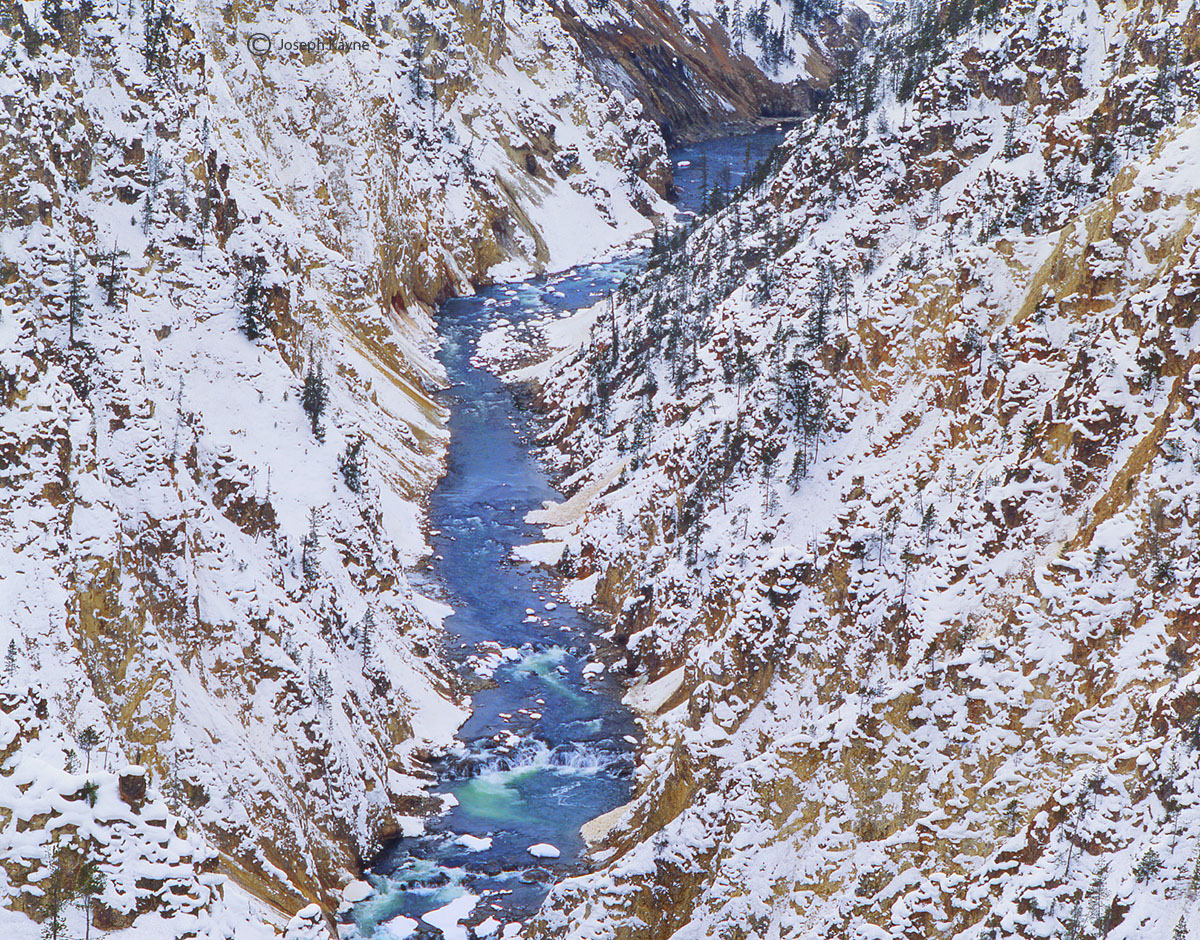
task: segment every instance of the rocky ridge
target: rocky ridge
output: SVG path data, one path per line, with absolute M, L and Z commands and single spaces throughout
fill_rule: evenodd
M 838 65 L 851 60 L 863 30 L 870 24 L 870 11 L 856 6 L 836 11 L 832 5 L 774 2 L 730 10 L 726 3 L 686 2 L 675 7 L 652 0 L 629 7 L 624 15 L 611 13 L 606 5 L 590 0 L 583 14 L 566 4 L 559 14 L 565 29 L 578 41 L 583 56 L 594 72 L 643 103 L 647 118 L 656 122 L 670 145 L 728 131 L 733 126 L 751 127 L 777 117 L 794 117 L 810 112 L 829 85 Z

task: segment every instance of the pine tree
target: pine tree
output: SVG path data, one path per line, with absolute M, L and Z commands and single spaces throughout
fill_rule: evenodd
M 56 855 L 51 863 L 50 874 L 44 882 L 42 908 L 43 917 L 42 928 L 44 940 L 60 940 L 65 931 L 64 916 L 64 909 L 69 900 L 69 894 L 67 882 L 67 875 L 60 856 Z
M 310 680 L 314 696 L 318 703 L 323 706 L 327 704 L 331 694 L 332 688 L 330 679 L 326 670 L 322 669 L 314 676 L 312 676 Z
M 93 916 L 92 912 L 94 899 L 103 891 L 106 879 L 95 860 L 90 859 L 81 866 L 76 876 L 76 891 L 80 897 L 85 915 L 85 940 L 90 940 L 90 932 Z
M 249 340 L 254 341 L 263 336 L 269 323 L 269 296 L 262 282 L 262 274 L 265 267 L 265 259 L 260 256 L 251 261 L 240 305 L 240 329 Z
M 112 250 L 103 256 L 106 269 L 98 278 L 98 283 L 105 293 L 105 301 L 108 306 L 113 308 L 117 307 L 123 295 L 124 277 L 124 270 L 120 260 L 124 256 L 115 243 Z
M 909 578 L 912 570 L 919 562 L 919 556 L 912 552 L 910 547 L 906 544 L 902 549 L 900 556 L 902 571 L 902 594 L 900 602 L 901 608 L 906 610 L 906 601 Z
M 1004 147 L 1003 154 L 1006 159 L 1011 159 L 1016 155 L 1015 140 L 1015 134 L 1019 127 L 1020 117 L 1020 104 L 1014 106 L 1010 114 L 1008 123 L 1006 127 Z
M 159 188 L 164 178 L 163 163 L 159 141 L 155 135 L 152 125 L 147 134 L 150 144 L 145 153 L 145 171 L 147 179 L 147 186 L 143 208 L 142 227 L 143 235 L 152 240 L 150 233 L 154 221 L 155 211 L 158 202 Z
M 418 13 L 412 25 L 413 37 L 411 52 L 413 63 L 410 78 L 413 89 L 414 96 L 419 102 L 425 98 L 425 82 L 423 73 L 424 59 L 427 42 L 427 36 L 428 26 L 422 14 Z
M 1089 902 L 1088 918 L 1099 928 L 1105 922 L 1108 905 L 1108 894 L 1105 886 L 1109 868 L 1109 863 L 1105 863 L 1100 866 L 1089 885 L 1085 895 Z
M 1082 924 L 1082 909 L 1081 905 L 1078 901 L 1074 906 L 1071 914 L 1065 924 L 1066 930 L 1063 936 L 1065 940 L 1079 940 Z
M 356 494 L 360 494 L 362 490 L 362 469 L 360 461 L 360 454 L 364 441 L 360 438 L 347 444 L 345 452 L 339 460 L 339 468 L 348 489 Z
M 86 767 L 85 772 L 90 772 L 90 754 L 99 743 L 99 735 L 94 726 L 89 725 L 82 730 L 78 735 L 77 742 L 85 754 L 86 760 Z
M 1133 873 L 1135 880 L 1139 883 L 1146 883 L 1157 875 L 1163 866 L 1163 860 L 1153 848 L 1148 848 L 1135 867 Z
M 302 406 L 309 417 L 312 431 L 319 440 L 323 439 L 324 433 L 320 421 L 326 406 L 328 398 L 328 387 L 323 375 L 323 365 L 318 359 L 315 371 L 310 366 L 305 376 L 302 398 Z
M 814 456 L 819 446 L 821 429 L 824 421 L 827 399 L 814 387 L 811 396 L 811 400 L 803 427 L 805 437 L 812 447 Z
M 42 16 L 54 31 L 56 33 L 61 36 L 64 30 L 65 25 L 64 10 L 61 0 L 44 0 L 42 8 Z
M 1007 805 L 1005 811 L 1006 834 L 1010 837 L 1015 833 L 1016 827 L 1020 814 L 1019 805 L 1017 799 L 1012 799 Z M 928 511 L 932 510 L 933 506 L 930 506 Z
M 774 467 L 774 462 L 777 455 L 775 446 L 773 446 L 769 436 L 762 441 L 760 452 L 760 460 L 762 469 L 764 486 L 764 513 L 770 515 L 774 509 L 774 504 L 772 482 Z
M 813 305 L 806 322 L 805 337 L 805 345 L 810 348 L 820 347 L 825 342 L 828 332 L 829 303 L 832 291 L 832 282 L 828 268 L 822 265 L 818 273 L 818 283 L 811 296 Z
M 213 189 L 208 170 L 209 138 L 209 119 L 205 117 L 201 134 L 201 156 L 200 165 L 202 169 L 202 189 L 197 201 L 199 210 L 198 219 L 198 225 L 200 237 L 200 259 L 204 258 L 207 236 L 213 209 L 214 197 Z
M 310 587 L 315 583 L 319 575 L 319 564 L 316 556 L 319 546 L 318 526 L 320 515 L 318 510 L 314 506 L 310 511 L 309 521 L 310 525 L 308 533 L 302 539 L 302 549 L 301 566 L 304 580 Z
M 18 653 L 15 639 L 11 639 L 8 646 L 5 661 L 5 673 L 6 679 L 11 680 L 15 673 L 17 657 Z
M 159 75 L 164 71 L 167 64 L 167 53 L 169 49 L 169 28 L 170 10 L 163 4 L 156 4 L 155 0 L 143 0 L 143 54 L 147 71 L 153 75 Z
M 364 667 L 370 658 L 373 647 L 374 617 L 372 608 L 368 606 L 363 618 L 360 631 L 361 635 L 361 645 Z
M 68 277 L 68 307 L 69 343 L 70 347 L 75 347 L 75 330 L 81 326 L 83 307 L 83 278 L 79 268 L 78 251 L 73 251 L 69 262 Z
M 616 308 L 614 301 L 610 297 L 611 344 L 611 348 L 612 364 L 614 369 L 619 365 L 620 357 L 620 338 L 618 330 L 618 326 Z
M 922 516 L 921 528 L 925 541 L 926 548 L 929 544 L 931 531 L 935 523 L 935 509 L 932 502 L 925 510 Z

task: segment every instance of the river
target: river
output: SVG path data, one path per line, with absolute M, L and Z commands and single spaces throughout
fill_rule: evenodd
M 397 840 L 379 857 L 368 876 L 376 892 L 351 910 L 352 921 L 362 937 L 444 936 L 449 940 L 471 937 L 476 926 L 496 935 L 535 912 L 554 882 L 587 866 L 580 825 L 630 799 L 638 726 L 621 701 L 623 682 L 600 665 L 620 656 L 600 639 L 601 625 L 564 602 L 554 573 L 513 560 L 513 547 L 537 541 L 541 532 L 523 518 L 547 500 L 561 500 L 535 457 L 530 419 L 499 379 L 470 363 L 480 337 L 501 318 L 514 322 L 591 305 L 646 262 L 644 251 L 548 277 L 490 287 L 473 296 L 445 301 L 437 315 L 451 408 L 448 469 L 432 495 L 429 518 L 435 593 L 455 609 L 446 622 L 446 651 L 474 691 L 471 715 L 459 731 L 455 746 L 432 765 L 437 778 L 431 794 L 450 798 L 448 811 L 427 821 L 425 835 Z M 679 209 L 695 212 L 706 188 L 734 186 L 767 155 L 782 135 L 768 132 L 710 140 L 673 152 Z

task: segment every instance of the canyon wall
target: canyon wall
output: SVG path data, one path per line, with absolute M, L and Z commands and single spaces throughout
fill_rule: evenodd
M 611 613 L 637 683 L 630 699 L 646 716 L 637 798 L 588 829 L 599 871 L 557 885 L 529 936 L 651 938 L 1187 937 L 1197 929 L 1197 547 L 1200 458 L 1197 334 L 1200 252 L 1200 11 L 1191 3 L 1013 2 L 912 6 L 867 35 L 858 67 L 844 71 L 820 112 L 789 136 L 774 162 L 744 190 L 661 244 L 646 278 L 567 324 L 544 324 L 543 364 L 512 371 L 511 379 L 535 383 L 547 413 L 546 441 L 573 499 L 540 515 L 566 547 L 563 569 Z
M 842 35 L 828 15 L 787 32 L 786 45 L 806 52 L 781 74 L 782 29 L 768 80 L 762 47 L 727 34 L 716 9 L 691 13 L 654 4 L 581 11 L 546 3 L 243 2 L 89 0 L 30 4 L 7 0 L 0 12 L 0 398 L 0 748 L 0 920 L 17 938 L 65 926 L 209 936 L 322 935 L 342 890 L 385 839 L 420 823 L 423 755 L 448 739 L 464 716 L 461 697 L 439 656 L 441 607 L 421 585 L 423 500 L 441 471 L 446 435 L 433 305 L 481 281 L 562 268 L 642 233 L 665 211 L 671 176 L 662 132 L 808 106 L 807 85 L 828 81 L 820 29 Z M 691 71 L 633 82 L 600 60 L 626 34 L 637 49 L 675 43 Z
M 90 919 L 107 929 L 168 917 L 171 933 L 272 930 L 312 901 L 331 912 L 341 887 L 420 804 L 422 752 L 448 739 L 465 712 L 438 655 L 442 609 L 409 580 L 425 553 L 421 501 L 441 471 L 446 435 L 431 305 L 485 276 L 561 265 L 648 227 L 669 177 L 661 138 L 635 103 L 596 84 L 551 10 L 540 8 L 301 4 L 6 4 L 0 78 L 0 246 L 0 656 L 4 656 L 5 763 L 0 771 L 0 892 L 20 934 L 57 917 L 58 899 L 94 886 Z M 565 214 L 579 220 L 588 238 L 565 243 L 550 224 Z M 321 38 L 334 48 L 287 48 Z

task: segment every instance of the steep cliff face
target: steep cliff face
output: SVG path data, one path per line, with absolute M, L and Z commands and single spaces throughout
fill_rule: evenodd
M 0 83 L 0 559 L 0 652 L 4 690 L 0 776 L 0 894 L 15 936 L 34 935 L 66 911 L 72 935 L 83 932 L 81 896 L 96 927 L 128 927 L 220 935 L 255 936 L 251 923 L 286 919 L 313 900 L 330 910 L 340 888 L 415 806 L 422 749 L 447 739 L 464 714 L 436 656 L 442 609 L 408 584 L 424 552 L 420 502 L 440 470 L 445 439 L 430 304 L 478 278 L 568 263 L 647 227 L 668 179 L 662 139 L 635 103 L 598 86 L 550 9 L 524 6 L 101 3 L 3 5 Z M 560 219 L 577 220 L 587 237 L 561 239 Z M 124 798 L 139 779 L 147 793 Z
M 825 110 L 789 138 L 768 174 L 659 251 L 648 278 L 546 337 L 580 337 L 514 378 L 537 380 L 555 423 L 549 435 L 577 498 L 546 515 L 567 545 L 567 568 L 611 610 L 642 682 L 630 700 L 646 712 L 648 733 L 637 799 L 588 830 L 603 870 L 559 885 L 530 935 L 572 937 L 1187 937 L 1197 925 L 1196 566 L 1200 457 L 1197 298 L 1200 294 L 1199 12 L 1193 4 L 1048 2 L 918 8 L 868 37 L 861 67 L 845 73 Z
M 565 28 L 577 39 L 586 60 L 601 78 L 644 104 L 646 117 L 658 124 L 669 143 L 699 138 L 731 125 L 747 125 L 768 118 L 809 113 L 840 65 L 848 61 L 871 16 L 867 10 L 854 6 L 838 12 L 822 4 L 771 2 L 742 8 L 740 4 L 685 2 L 674 7 L 656 0 L 620 7 L 589 0 L 581 11 L 565 3 L 559 14 Z

